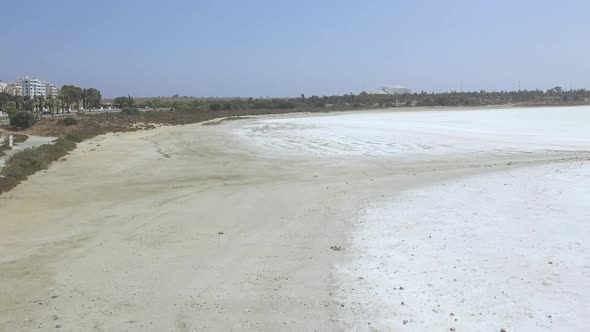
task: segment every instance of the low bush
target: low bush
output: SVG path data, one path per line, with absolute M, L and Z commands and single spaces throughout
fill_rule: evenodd
M 84 139 L 80 132 L 72 132 L 64 135 L 65 139 L 74 142 L 79 143 L 83 141 Z
M 18 185 L 19 183 L 40 170 L 47 169 L 51 163 L 63 157 L 76 147 L 76 143 L 72 141 L 63 138 L 59 138 L 52 144 L 45 144 L 35 148 L 31 148 L 20 151 L 16 153 L 8 159 L 6 165 L 2 171 L 3 177 L 0 177 L 0 193 L 8 191 Z
M 67 118 L 60 119 L 57 123 L 58 125 L 67 126 L 77 125 L 79 121 L 72 117 L 65 117 Z
M 23 180 L 37 171 L 47 168 L 49 164 L 43 157 L 43 155 L 36 149 L 30 148 L 17 152 L 8 159 L 7 164 L 3 170 L 3 176 L 15 178 L 19 180 Z
M 130 115 L 136 115 L 140 114 L 140 113 L 139 109 L 135 108 L 125 108 L 121 110 L 122 115 L 123 114 Z
M 34 114 L 24 111 L 20 111 L 10 116 L 10 126 L 20 129 L 25 129 L 31 127 L 36 121 L 37 120 Z
M 17 185 L 22 181 L 18 179 L 13 177 L 6 177 L 0 176 L 0 193 L 9 191 L 10 190 L 17 186 Z

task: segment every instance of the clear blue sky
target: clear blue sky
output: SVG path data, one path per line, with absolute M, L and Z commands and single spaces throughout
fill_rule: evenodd
M 179 94 L 201 96 L 280 96 L 340 94 L 391 84 L 403 84 L 415 90 L 435 91 L 458 90 L 462 81 L 465 90 L 517 89 L 519 79 L 523 89 L 546 88 L 558 85 L 590 89 L 590 0 L 409 1 L 379 0 L 370 1 L 334 0 L 319 1 L 237 0 L 198 1 L 106 0 L 95 1 L 61 0 L 53 1 L 31 0 L 26 1 L 3 1 L 1 5 L 2 45 L 0 49 L 0 80 L 14 80 L 17 76 L 30 75 L 57 83 L 99 88 L 107 96 L 125 95 L 146 96 Z

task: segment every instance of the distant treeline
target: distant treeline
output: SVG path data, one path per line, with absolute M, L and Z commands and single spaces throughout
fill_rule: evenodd
M 546 91 L 532 90 L 490 92 L 483 91 L 475 92 L 416 93 L 393 95 L 381 95 L 364 93 L 356 94 L 347 94 L 340 96 L 313 96 L 307 97 L 303 95 L 297 98 L 189 98 L 185 97 L 173 98 L 159 98 L 149 99 L 137 104 L 138 107 L 161 108 L 168 108 L 181 111 L 205 109 L 214 110 L 281 109 L 315 109 L 320 108 L 353 109 L 384 108 L 408 106 L 476 106 L 499 105 L 581 105 L 590 103 L 590 92 L 584 89 L 578 90 L 565 90 L 559 87 L 555 87 Z

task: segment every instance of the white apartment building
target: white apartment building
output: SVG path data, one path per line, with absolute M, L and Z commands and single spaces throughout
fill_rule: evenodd
M 23 95 L 22 91 L 22 87 L 20 84 L 14 83 L 8 83 L 6 87 L 4 88 L 4 92 L 14 96 L 21 96 Z
M 41 96 L 56 96 L 60 90 L 56 86 L 48 82 L 42 81 L 36 78 L 23 77 L 17 80 L 17 85 L 21 85 L 21 95 L 30 97 Z
M 48 97 L 49 96 L 57 96 L 59 92 L 59 88 L 51 83 L 45 82 L 45 89 Z
M 39 79 L 26 77 L 23 77 L 17 80 L 17 84 L 20 84 L 22 88 L 22 96 L 26 96 L 30 97 L 41 96 L 39 95 L 45 96 L 47 95 L 46 90 L 45 82 L 43 82 Z
M 5 92 L 6 89 L 8 85 L 9 84 L 1 81 L 0 82 L 0 93 L 3 92 Z

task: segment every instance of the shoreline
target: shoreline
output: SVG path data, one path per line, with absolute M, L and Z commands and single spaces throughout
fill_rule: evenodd
M 189 125 L 160 127 L 152 130 L 102 135 L 80 143 L 63 162 L 54 163 L 45 173 L 38 172 L 14 190 L 0 197 L 0 209 L 3 213 L 0 247 L 4 254 L 0 264 L 0 274 L 4 276 L 0 288 L 0 326 L 9 330 L 20 329 L 51 328 L 54 323 L 73 330 L 96 329 L 114 330 L 171 329 L 187 330 L 202 329 L 338 329 L 347 310 L 337 298 L 334 264 L 344 264 L 351 249 L 347 241 L 355 221 L 367 206 L 394 198 L 404 191 L 439 181 L 456 181 L 457 177 L 476 176 L 548 162 L 560 163 L 551 156 L 520 156 L 522 163 L 508 164 L 514 157 L 405 163 L 335 158 L 271 158 L 260 150 L 253 150 L 228 132 L 254 118 L 236 121 L 226 121 L 216 126 Z M 588 159 L 588 154 L 581 153 L 573 158 Z M 344 247 L 341 252 L 330 247 Z

